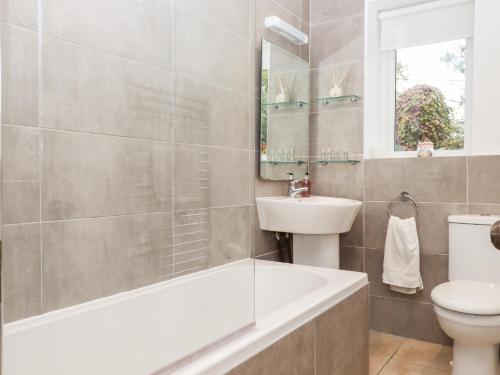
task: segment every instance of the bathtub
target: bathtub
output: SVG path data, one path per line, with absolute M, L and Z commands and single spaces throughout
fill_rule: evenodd
M 368 283 L 366 274 L 361 273 L 263 261 L 247 259 L 179 278 L 4 325 L 4 350 L 3 357 L 4 375 L 115 374 L 125 375 L 160 374 L 221 374 L 233 368 L 357 291 Z

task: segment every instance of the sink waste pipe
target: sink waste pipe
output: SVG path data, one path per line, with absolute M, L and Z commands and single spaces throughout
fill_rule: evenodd
M 285 233 L 275 232 L 275 237 L 279 253 L 280 261 L 287 263 L 293 263 L 292 248 L 292 241 L 291 237 L 289 233 Z

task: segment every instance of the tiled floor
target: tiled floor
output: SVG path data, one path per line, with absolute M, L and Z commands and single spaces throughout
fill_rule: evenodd
M 452 347 L 444 346 L 412 339 L 408 339 L 387 334 L 371 331 L 370 336 L 370 375 L 442 375 L 451 374 Z

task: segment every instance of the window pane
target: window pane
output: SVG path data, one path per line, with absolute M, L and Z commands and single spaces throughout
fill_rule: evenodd
M 465 106 L 465 67 L 466 39 L 396 50 L 396 97 L 395 120 L 395 151 L 413 151 L 417 149 L 418 142 L 433 142 L 434 149 L 453 150 L 459 150 L 464 148 Z

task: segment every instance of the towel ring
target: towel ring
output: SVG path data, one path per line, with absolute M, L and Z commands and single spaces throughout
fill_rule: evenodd
M 411 200 L 415 208 L 415 217 L 417 217 L 419 212 L 419 209 L 417 203 L 413 197 L 408 193 L 408 192 L 404 191 L 399 194 L 399 196 L 393 199 L 389 202 L 388 209 L 388 215 L 391 216 L 391 206 L 394 201 L 398 200 L 402 201 L 406 201 Z

